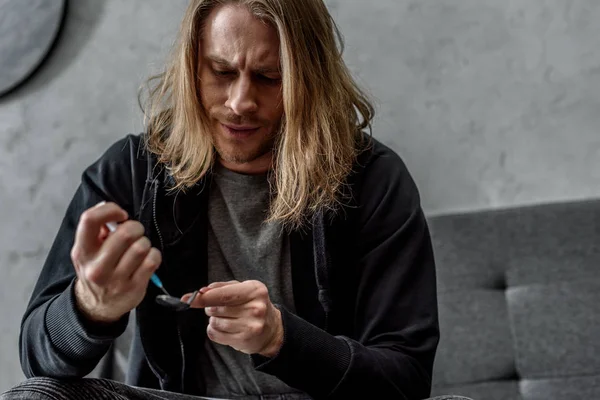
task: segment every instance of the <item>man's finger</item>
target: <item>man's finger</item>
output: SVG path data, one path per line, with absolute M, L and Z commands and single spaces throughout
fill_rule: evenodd
M 117 279 L 126 280 L 130 279 L 143 262 L 148 255 L 152 247 L 150 241 L 146 236 L 142 236 L 125 251 L 119 260 L 115 268 L 113 276 Z
M 144 228 L 142 224 L 137 221 L 129 220 L 119 225 L 116 231 L 110 234 L 107 239 L 103 242 L 101 249 L 96 258 L 98 264 L 107 269 L 113 271 L 118 265 L 120 260 L 130 249 L 139 240 L 143 238 Z M 141 258 L 140 263 L 147 254 L 144 254 Z M 149 251 L 150 244 L 148 240 L 147 247 Z M 134 271 L 130 271 L 131 273 L 127 274 L 129 277 Z
M 219 344 L 229 346 L 236 348 L 236 344 L 244 342 L 243 341 L 245 333 L 227 333 L 217 330 L 209 323 L 206 330 L 208 338 L 212 341 Z
M 188 293 L 184 295 L 180 298 L 180 301 L 187 303 L 192 295 L 194 294 L 192 293 Z M 200 296 L 200 292 L 197 296 L 198 297 Z
M 234 334 L 241 333 L 245 331 L 244 326 L 241 324 L 244 322 L 238 319 L 212 317 L 209 320 L 209 325 L 216 331 L 222 333 L 230 334 Z
M 109 229 L 106 226 L 102 226 L 98 238 L 99 241 L 102 242 L 108 237 L 110 233 Z
M 99 236 L 103 226 L 108 222 L 114 221 L 119 222 L 128 219 L 127 212 L 114 203 L 105 203 L 103 202 L 83 212 L 80 218 L 76 231 L 74 247 L 78 247 L 78 254 L 85 259 L 92 256 L 99 248 L 101 244 L 99 240 Z
M 190 303 L 190 308 L 203 308 L 207 306 L 204 304 L 203 295 L 203 294 L 200 290 L 199 292 L 192 303 Z M 180 298 L 180 302 L 181 301 L 185 303 L 188 303 L 190 299 L 193 295 L 193 293 L 187 293 Z
M 220 306 L 206 307 L 205 310 L 206 315 L 210 317 L 225 318 L 238 318 L 242 317 L 247 314 L 248 308 L 243 305 L 239 306 Z
M 254 299 L 255 291 L 255 286 L 245 283 L 237 283 L 211 289 L 203 293 L 197 297 L 193 304 L 196 307 L 228 306 L 236 306 L 244 304 Z
M 207 286 L 200 289 L 198 294 L 195 300 L 191 305 L 192 308 L 203 308 L 204 306 L 200 298 L 202 297 L 201 295 L 213 289 L 239 283 L 239 281 L 233 280 L 232 281 L 222 282 L 214 282 Z M 187 303 L 193 294 L 194 293 L 188 293 L 183 295 L 180 300 Z
M 131 280 L 140 284 L 146 284 L 150 281 L 151 276 L 159 267 L 162 262 L 162 256 L 161 252 L 157 249 L 153 247 L 148 254 L 142 264 L 134 273 L 131 278 Z
M 201 289 L 200 288 L 200 293 L 204 293 L 212 289 L 218 288 L 234 284 L 240 283 L 239 281 L 235 280 L 230 280 L 232 281 L 220 282 L 214 282 L 209 285 L 208 286 Z

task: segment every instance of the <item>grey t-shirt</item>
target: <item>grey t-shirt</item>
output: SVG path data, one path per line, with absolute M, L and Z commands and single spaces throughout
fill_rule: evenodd
M 209 197 L 208 220 L 208 282 L 258 280 L 266 284 L 272 302 L 283 306 L 293 312 L 294 308 L 289 247 L 289 241 L 280 224 L 264 222 L 268 209 L 270 196 L 267 175 L 246 175 L 233 172 L 217 164 L 213 170 L 214 176 Z M 217 397 L 294 393 L 298 392 L 274 376 L 256 371 L 253 367 L 249 356 L 230 347 L 217 344 L 206 338 L 205 351 L 201 356 L 201 371 L 207 387 L 207 395 Z

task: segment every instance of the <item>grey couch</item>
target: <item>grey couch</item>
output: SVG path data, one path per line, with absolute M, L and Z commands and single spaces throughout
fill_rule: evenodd
M 429 220 L 437 264 L 441 339 L 434 369 L 434 396 L 452 394 L 465 396 L 478 400 L 507 400 L 600 399 L 600 240 L 600 200 L 523 207 L 511 209 L 430 216 Z M 116 350 L 103 366 L 103 374 L 122 380 L 129 337 L 127 333 L 120 340 Z
M 539 205 L 501 210 L 429 217 L 437 260 L 441 339 L 434 370 L 434 394 L 451 393 L 484 400 L 507 400 L 600 399 L 600 200 Z

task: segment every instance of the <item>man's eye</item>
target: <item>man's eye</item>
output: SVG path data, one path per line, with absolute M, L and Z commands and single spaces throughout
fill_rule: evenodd
M 214 74 L 218 76 L 226 76 L 231 75 L 234 73 L 231 71 L 217 70 L 213 70 Z
M 259 78 L 260 79 L 265 82 L 271 84 L 275 84 L 279 83 L 281 79 L 279 78 L 272 78 L 262 75 L 260 75 Z

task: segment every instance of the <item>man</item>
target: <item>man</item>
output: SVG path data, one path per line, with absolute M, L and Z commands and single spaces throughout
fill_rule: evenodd
M 434 260 L 428 230 L 415 185 L 399 156 L 364 133 L 372 118 L 372 107 L 350 77 L 335 43 L 335 26 L 322 0 L 255 0 L 235 1 L 192 0 L 182 22 L 177 52 L 149 98 L 147 133 L 130 135 L 112 145 L 101 158 L 86 169 L 44 265 L 23 319 L 20 341 L 22 367 L 29 380 L 5 394 L 3 398 L 82 398 L 184 399 L 176 393 L 242 399 L 371 398 L 418 399 L 430 396 L 432 366 L 439 337 Z M 136 318 L 127 385 L 105 380 L 81 379 L 91 372 L 125 328 L 132 309 Z M 149 281 L 156 272 L 170 293 L 188 302 L 191 292 L 200 289 L 189 310 L 177 312 L 154 301 L 160 290 Z M 106 229 L 109 223 L 119 223 L 114 233 Z

